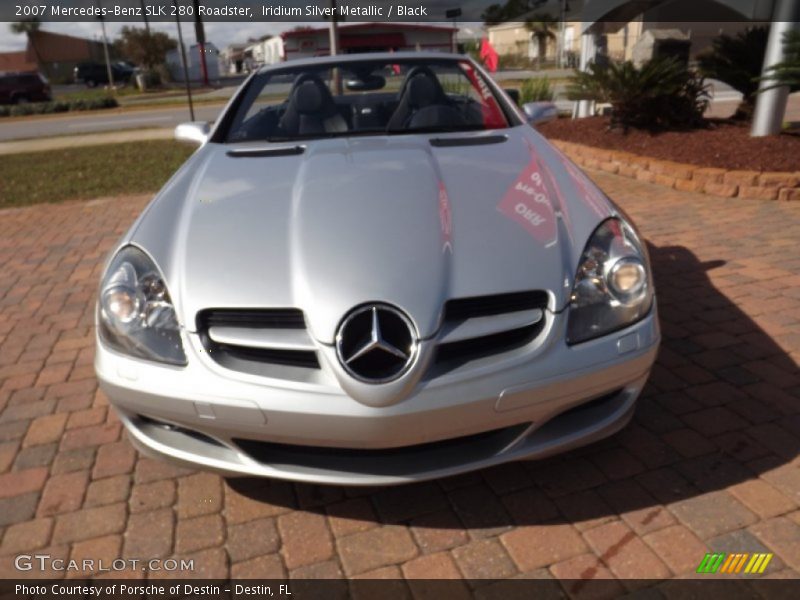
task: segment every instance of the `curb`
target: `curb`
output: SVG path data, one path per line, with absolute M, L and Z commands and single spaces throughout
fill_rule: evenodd
M 600 170 L 618 175 L 683 191 L 701 193 L 719 197 L 790 201 L 800 201 L 800 172 L 773 172 L 745 171 L 703 167 L 651 158 L 626 152 L 593 147 L 556 139 L 550 141 L 578 165 L 590 169 Z

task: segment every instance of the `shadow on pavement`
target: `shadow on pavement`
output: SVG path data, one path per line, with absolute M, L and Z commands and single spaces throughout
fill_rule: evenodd
M 725 261 L 700 262 L 690 250 L 682 246 L 661 247 L 649 246 L 655 275 L 663 338 L 661 351 L 632 423 L 614 437 L 578 450 L 542 461 L 522 461 L 442 480 L 388 488 L 341 488 L 242 478 L 228 480 L 229 487 L 251 498 L 308 510 L 356 522 L 405 523 L 427 528 L 483 530 L 481 535 L 491 535 L 517 525 L 572 523 L 584 528 L 621 515 L 637 535 L 661 528 L 675 519 L 662 505 L 670 504 L 673 513 L 704 540 L 734 528 L 729 520 L 738 518 L 743 528 L 757 519 L 729 494 L 706 495 L 772 472 L 775 486 L 782 487 L 780 468 L 796 458 L 800 444 L 800 397 L 771 383 L 775 376 L 797 374 L 797 364 L 762 329 L 714 286 L 707 274 Z M 276 494 L 274 488 L 293 485 L 294 494 Z M 760 369 L 744 368 L 744 363 L 760 365 Z

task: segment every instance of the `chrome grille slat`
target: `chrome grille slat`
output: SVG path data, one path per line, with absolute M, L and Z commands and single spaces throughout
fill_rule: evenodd
M 315 351 L 315 345 L 306 330 L 294 328 L 257 328 L 218 326 L 211 326 L 208 330 L 208 337 L 216 343 L 227 345 L 266 349 L 285 350 L 296 350 Z
M 443 325 L 438 340 L 434 366 L 447 369 L 472 360 L 503 353 L 532 342 L 544 328 L 548 294 L 543 291 L 525 291 L 449 300 L 445 306 Z M 434 368 L 433 376 L 439 373 L 439 369 Z
M 207 309 L 197 314 L 197 327 L 202 341 L 210 357 L 221 365 L 234 370 L 253 373 L 262 372 L 264 366 L 273 365 L 296 367 L 303 369 L 319 369 L 320 365 L 314 343 L 306 329 L 304 315 L 299 309 Z
M 439 344 L 446 344 L 501 333 L 535 325 L 544 317 L 543 309 L 531 309 L 502 314 L 472 318 L 464 320 L 446 322 L 439 337 Z
M 507 313 L 535 308 L 546 308 L 548 297 L 545 291 L 523 291 L 508 293 L 471 297 L 449 300 L 445 307 L 445 321 L 448 321 Z

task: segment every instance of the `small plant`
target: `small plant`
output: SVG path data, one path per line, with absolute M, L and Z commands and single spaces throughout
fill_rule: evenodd
M 712 48 L 698 57 L 699 71 L 704 76 L 722 81 L 741 93 L 744 99 L 734 115 L 733 119 L 749 119 L 752 115 L 758 90 L 760 76 L 764 61 L 769 30 L 765 27 L 751 27 L 733 36 L 723 34 L 712 40 Z
M 520 103 L 525 103 L 543 101 L 552 101 L 555 95 L 548 77 L 534 78 L 525 80 L 522 84 L 520 90 Z
M 679 61 L 673 58 L 650 60 L 638 68 L 630 61 L 600 65 L 592 63 L 587 71 L 577 71 L 568 90 L 568 97 L 573 100 L 591 100 L 603 103 L 610 103 L 612 107 L 611 126 L 626 129 L 631 127 L 652 130 L 686 129 L 701 126 L 709 97 L 704 79 L 688 69 Z

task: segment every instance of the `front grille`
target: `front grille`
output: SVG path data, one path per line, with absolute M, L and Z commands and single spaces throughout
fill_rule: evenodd
M 543 291 L 525 291 L 520 292 L 472 297 L 450 300 L 445 304 L 445 320 L 458 320 L 499 314 L 546 307 L 548 298 L 547 293 Z
M 306 328 L 303 312 L 298 309 L 208 309 L 197 313 L 197 325 L 199 330 L 206 330 L 212 326 L 230 326 L 250 328 L 279 328 L 302 329 Z
M 437 363 L 465 362 L 471 360 L 509 351 L 522 346 L 535 339 L 543 326 L 544 320 L 532 326 L 451 343 L 441 344 L 437 347 L 436 359 Z
M 210 334 L 211 328 L 233 328 L 244 331 L 253 330 L 264 332 L 271 330 L 306 330 L 303 312 L 297 309 L 286 309 L 210 309 L 202 311 L 197 315 L 197 325 L 203 345 L 211 358 L 226 368 L 256 374 L 266 374 L 261 366 L 268 365 L 288 366 L 309 369 L 320 369 L 316 351 L 309 349 L 295 349 L 246 346 L 242 344 L 223 343 L 215 341 Z
M 319 362 L 314 351 L 305 351 L 278 349 L 268 349 L 222 344 L 216 344 L 209 340 L 215 347 L 212 356 L 218 362 L 225 362 L 226 358 L 242 361 L 248 361 L 306 368 L 320 368 Z
M 416 473 L 422 470 L 432 470 L 457 466 L 490 457 L 502 451 L 531 425 L 527 423 L 451 439 L 402 447 L 381 449 L 358 449 L 293 445 L 234 438 L 234 443 L 249 456 L 260 463 L 276 466 L 281 465 L 352 473 L 401 476 Z
M 545 291 L 526 291 L 520 292 L 456 299 L 448 301 L 445 306 L 443 326 L 444 331 L 459 324 L 467 324 L 472 319 L 478 319 L 484 322 L 494 317 L 499 320 L 495 331 L 489 320 L 488 331 L 486 325 L 482 328 L 483 334 L 455 341 L 439 343 L 436 351 L 434 375 L 441 374 L 441 369 L 449 370 L 469 361 L 510 351 L 530 343 L 541 333 L 545 324 L 544 314 L 538 322 L 508 329 L 499 322 L 502 316 L 515 313 L 522 314 L 526 311 L 545 310 L 547 306 L 548 296 Z

